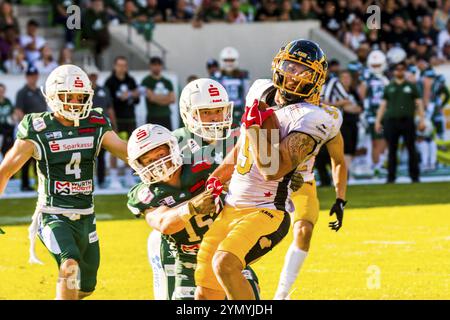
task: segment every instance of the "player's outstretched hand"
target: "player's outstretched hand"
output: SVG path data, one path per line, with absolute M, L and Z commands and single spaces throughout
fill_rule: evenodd
M 214 213 L 216 210 L 215 197 L 213 193 L 212 189 L 207 189 L 195 197 L 188 201 L 188 206 L 191 216 L 198 215 L 208 215 Z
M 261 127 L 261 126 L 265 120 L 273 114 L 274 110 L 273 109 L 269 109 L 261 108 L 265 110 L 261 110 L 260 110 L 259 106 L 260 104 L 260 100 L 259 102 L 256 98 L 251 106 L 247 106 L 245 107 L 245 111 L 243 115 L 241 121 L 243 125 L 247 128 L 254 126 Z
M 337 198 L 331 209 L 329 215 L 332 216 L 333 214 L 337 214 L 336 215 L 337 220 L 329 223 L 329 227 L 337 232 L 342 226 L 344 211 L 345 206 L 347 202 L 339 198 Z
M 0 227 L 0 234 L 5 234 L 5 233 Z

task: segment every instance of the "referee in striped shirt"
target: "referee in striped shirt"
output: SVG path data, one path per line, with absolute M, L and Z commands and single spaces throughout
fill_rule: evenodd
M 325 103 L 336 107 L 342 109 L 343 106 L 350 103 L 348 94 L 339 80 L 339 76 L 340 68 L 339 62 L 336 60 L 331 60 L 329 68 L 330 70 L 328 74 L 328 78 L 323 87 L 322 96 L 321 100 Z
M 332 59 L 329 64 L 327 79 L 323 87 L 321 94 L 321 101 L 326 104 L 334 106 L 342 110 L 343 106 L 350 103 L 349 96 L 348 94 L 339 80 L 340 65 L 338 61 L 334 59 Z M 322 148 L 316 158 L 316 165 L 321 183 L 320 186 L 331 186 L 331 178 L 326 165 L 331 165 L 331 160 L 326 148 Z

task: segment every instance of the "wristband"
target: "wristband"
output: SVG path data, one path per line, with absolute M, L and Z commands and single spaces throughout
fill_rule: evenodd
M 337 197 L 336 202 L 337 204 L 342 205 L 342 208 L 344 208 L 347 203 L 347 201 L 342 200 L 344 199 L 338 198 Z

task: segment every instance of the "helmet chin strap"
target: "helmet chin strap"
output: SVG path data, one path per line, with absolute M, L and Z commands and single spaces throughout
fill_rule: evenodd
M 291 94 L 283 90 L 280 91 L 281 95 L 285 101 L 284 105 L 283 106 L 290 104 L 298 103 L 304 101 L 305 99 L 304 97 L 300 97 L 293 94 Z

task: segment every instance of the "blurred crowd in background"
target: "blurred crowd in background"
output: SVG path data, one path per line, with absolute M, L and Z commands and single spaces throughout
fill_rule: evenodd
M 7 74 L 23 74 L 27 83 L 16 95 L 15 106 L 5 96 L 6 84 L 0 84 L 0 119 L 3 153 L 10 147 L 15 126 L 25 113 L 46 110 L 45 100 L 37 86 L 37 77 L 46 75 L 59 65 L 73 62 L 73 51 L 82 48 L 89 48 L 96 59 L 86 68 L 93 81 L 97 81 L 99 56 L 110 44 L 109 25 L 126 23 L 135 28 L 149 40 L 159 23 L 185 23 L 199 29 L 209 23 L 263 23 L 267 21 L 291 21 L 317 19 L 323 28 L 356 54 L 357 59 L 345 66 L 335 60 L 329 61 L 329 75 L 322 93 L 322 101 L 335 105 L 341 109 L 344 115 L 343 133 L 346 140 L 346 155 L 349 161 L 350 179 L 359 176 L 385 176 L 387 172 L 387 149 L 389 143 L 384 132 L 375 129 L 377 112 L 387 86 L 395 77 L 395 71 L 399 64 L 405 67 L 405 80 L 415 86 L 425 111 L 425 127 L 414 133 L 416 149 L 412 150 L 422 173 L 439 169 L 439 146 L 444 137 L 444 124 L 443 109 L 447 104 L 449 96 L 445 79 L 434 71 L 433 67 L 450 62 L 450 0 L 385 0 L 373 1 L 351 0 L 321 1 L 305 0 L 87 0 L 75 1 L 53 0 L 26 0 L 27 4 L 51 4 L 52 10 L 49 19 L 54 26 L 65 26 L 68 18 L 67 9 L 72 3 L 82 7 L 81 30 L 64 29 L 64 46 L 56 53 L 50 48 L 45 38 L 39 35 L 39 22 L 32 20 L 27 21 L 25 30 L 21 30 L 11 2 L 2 1 L 0 5 L 0 72 Z M 164 61 L 158 57 L 150 58 L 149 75 L 139 84 L 128 73 L 127 58 L 116 57 L 111 75 L 105 83 L 96 85 L 97 102 L 109 113 L 115 127 L 126 138 L 136 126 L 134 108 L 141 99 L 145 99 L 148 113 L 147 122 L 158 123 L 172 129 L 169 105 L 176 101 L 172 82 L 162 76 Z M 239 64 L 239 48 L 228 47 L 205 63 L 206 70 L 193 70 L 187 82 L 206 74 L 223 83 L 235 106 L 234 120 L 238 124 L 245 102 L 245 96 L 249 86 L 249 74 Z M 366 22 L 370 15 L 366 8 L 375 4 L 381 8 L 381 29 L 369 29 Z M 318 160 L 321 185 L 331 184 L 327 166 L 329 162 L 325 153 Z M 30 189 L 27 175 L 28 169 L 24 169 L 22 176 L 22 190 Z M 100 184 L 105 182 L 105 161 L 100 159 Z M 111 166 L 114 177 L 116 164 L 112 160 Z M 401 161 L 408 158 L 399 151 Z

